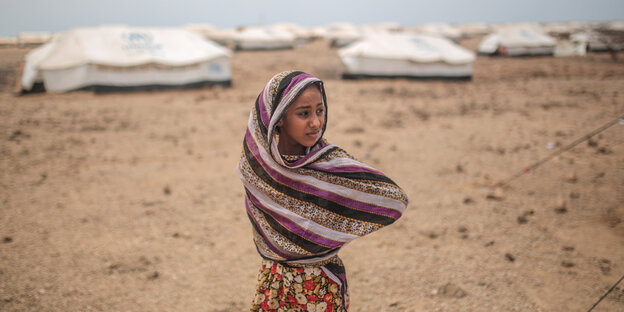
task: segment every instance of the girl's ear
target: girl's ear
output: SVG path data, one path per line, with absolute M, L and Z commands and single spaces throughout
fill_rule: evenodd
M 276 126 L 281 127 L 283 126 L 284 118 L 280 119 L 280 120 Z

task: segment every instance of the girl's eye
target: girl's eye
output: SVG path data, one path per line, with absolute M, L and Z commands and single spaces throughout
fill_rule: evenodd
M 306 117 L 308 114 L 307 110 L 306 112 L 300 112 L 298 115 L 302 117 Z

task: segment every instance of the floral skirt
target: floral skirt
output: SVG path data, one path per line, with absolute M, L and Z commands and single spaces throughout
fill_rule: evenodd
M 301 311 L 324 312 L 336 311 L 338 312 L 347 311 L 348 305 L 348 298 L 342 298 L 341 286 L 327 276 L 325 272 L 318 267 L 306 267 L 302 268 L 285 266 L 276 262 L 264 259 L 262 263 L 262 267 L 258 275 L 258 282 L 254 299 L 252 305 L 251 311 L 273 311 L 278 312 Z

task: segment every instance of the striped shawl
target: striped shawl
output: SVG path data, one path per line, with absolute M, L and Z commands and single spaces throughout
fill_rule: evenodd
M 246 210 L 253 227 L 254 241 L 261 256 L 287 265 L 298 266 L 314 265 L 319 266 L 346 291 L 345 267 L 337 256 L 338 250 L 349 241 L 377 230 L 396 221 L 406 209 L 407 197 L 399 186 L 379 171 L 355 159 L 344 150 L 321 139 L 301 157 L 290 161 L 279 153 L 276 126 L 290 105 L 305 88 L 313 84 L 319 85 L 327 113 L 326 95 L 322 82 L 314 76 L 296 71 L 287 71 L 276 75 L 267 84 L 258 97 L 250 114 L 244 140 L 242 155 L 237 169 L 244 186 L 246 195 L 245 200 Z

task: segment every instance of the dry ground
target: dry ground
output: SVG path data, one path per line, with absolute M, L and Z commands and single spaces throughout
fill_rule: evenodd
M 242 203 L 242 186 L 234 172 L 250 107 L 267 80 L 281 70 L 296 68 L 318 75 L 326 82 L 329 107 L 327 139 L 385 172 L 407 191 L 411 203 L 405 215 L 394 225 L 349 244 L 341 252 L 349 278 L 352 311 L 587 311 L 624 273 L 624 125 L 617 124 L 515 180 L 492 199 L 493 185 L 624 113 L 624 62 L 602 54 L 565 58 L 477 58 L 472 82 L 399 80 L 340 80 L 341 62 L 325 41 L 318 41 L 286 51 L 236 52 L 232 58 L 233 87 L 194 90 L 101 94 L 86 92 L 14 96 L 11 91 L 27 49 L 0 48 L 0 311 L 246 311 L 251 301 L 260 260 L 251 241 L 251 229 Z M 594 311 L 624 311 L 624 284 L 620 284 Z M 462 43 L 474 50 L 477 40 Z

